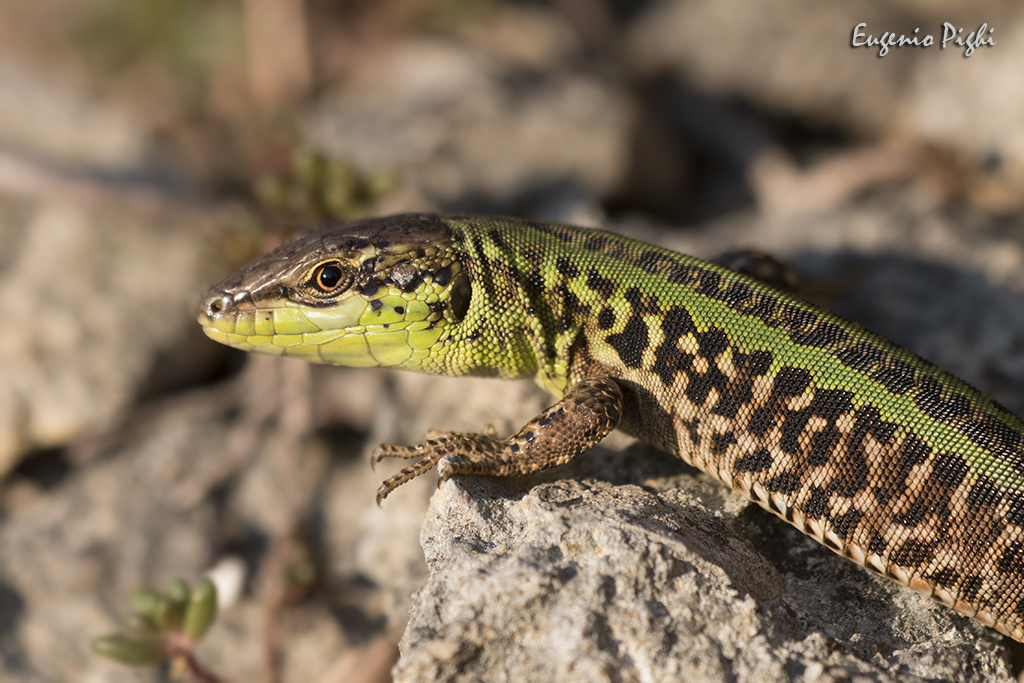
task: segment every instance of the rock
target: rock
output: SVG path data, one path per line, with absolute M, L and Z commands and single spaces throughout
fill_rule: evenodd
M 192 317 L 196 299 L 211 277 L 210 261 L 203 261 L 208 252 L 195 248 L 198 232 L 179 228 L 208 219 L 184 212 L 156 214 L 59 202 L 38 202 L 3 195 L 0 201 L 15 218 L 6 226 L 0 268 L 0 305 L 4 318 L 4 333 L 0 339 L 0 477 L 28 451 L 65 446 L 75 440 L 110 429 L 153 379 L 160 377 L 169 384 L 200 376 L 214 355 L 195 328 Z
M 969 8 L 911 1 L 852 5 L 798 0 L 746 2 L 742 0 L 671 0 L 656 3 L 629 29 L 628 50 L 632 60 L 648 69 L 669 68 L 685 83 L 719 98 L 734 98 L 780 114 L 860 133 L 872 138 L 909 143 L 919 149 L 940 149 L 951 155 L 963 189 L 977 205 L 1004 212 L 1020 208 L 1024 180 L 1024 89 L 1013 75 L 1021 59 L 1024 16 L 1016 4 L 1000 0 Z M 887 32 L 924 39 L 929 33 L 937 43 L 928 47 L 891 48 L 881 57 L 879 48 L 851 47 L 854 27 L 864 22 L 861 32 L 878 38 Z M 978 48 L 967 58 L 963 46 L 940 47 L 946 21 L 966 37 L 982 28 L 995 45 Z M 913 162 L 919 173 L 934 173 L 950 161 L 932 158 L 929 163 Z
M 395 672 L 396 681 L 605 680 L 807 681 L 836 680 L 909 681 L 919 680 L 1010 681 L 1009 658 L 995 633 L 916 594 L 851 565 L 698 473 L 666 474 L 686 468 L 639 446 L 617 453 L 591 454 L 568 479 L 537 485 L 470 478 L 444 483 L 432 502 L 421 538 L 432 578 L 417 594 Z
M 620 181 L 628 159 L 630 107 L 624 92 L 592 77 L 561 71 L 535 71 L 456 44 L 421 41 L 398 46 L 382 63 L 374 79 L 344 85 L 329 93 L 308 117 L 308 130 L 318 146 L 366 171 L 398 170 L 403 176 L 404 189 L 393 201 L 408 210 L 430 204 L 476 197 L 507 200 L 556 183 L 576 184 L 592 194 L 607 192 Z

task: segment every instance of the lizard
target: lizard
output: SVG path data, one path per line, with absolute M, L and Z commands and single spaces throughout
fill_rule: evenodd
M 241 349 L 342 366 L 388 366 L 442 375 L 532 379 L 559 400 L 505 440 L 492 433 L 432 432 L 417 446 L 381 445 L 371 462 L 393 457 L 415 460 L 378 488 L 378 504 L 398 486 L 438 465 L 441 482 L 457 475 L 525 475 L 570 462 L 617 428 L 706 472 L 840 555 L 1024 642 L 1024 422 L 974 388 L 896 344 L 751 275 L 609 232 L 525 219 L 463 215 L 404 214 L 349 223 L 325 223 L 306 230 L 212 287 L 199 303 L 197 318 L 210 339 Z

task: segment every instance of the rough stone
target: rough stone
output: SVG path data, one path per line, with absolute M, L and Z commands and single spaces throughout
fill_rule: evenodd
M 477 196 L 506 199 L 556 183 L 575 184 L 597 194 L 611 190 L 620 179 L 628 157 L 630 108 L 624 92 L 594 78 L 562 71 L 548 72 L 531 70 L 466 47 L 427 41 L 404 44 L 383 60 L 376 78 L 347 85 L 329 93 L 308 118 L 310 135 L 323 148 L 368 170 L 399 170 L 407 184 L 394 202 L 447 203 L 455 199 Z
M 1010 680 L 1008 657 L 996 634 L 888 581 L 871 576 L 719 487 L 702 473 L 667 474 L 684 468 L 640 446 L 620 452 L 597 453 L 570 478 L 533 486 L 473 478 L 445 483 L 432 501 L 421 538 L 432 577 L 417 594 L 395 675 L 397 681 L 528 680 L 650 681 L 664 680 L 759 681 L 795 680 L 970 681 Z

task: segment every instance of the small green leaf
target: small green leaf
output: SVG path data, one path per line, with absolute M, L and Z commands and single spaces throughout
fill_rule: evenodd
M 92 643 L 92 650 L 99 655 L 128 665 L 150 665 L 160 663 L 168 658 L 168 653 L 164 641 L 156 638 L 133 638 L 117 635 L 111 635 L 94 639 Z
M 166 608 L 167 599 L 157 591 L 150 588 L 140 588 L 133 592 L 130 605 L 132 614 L 149 620 L 158 625 L 161 621 L 159 617 Z
M 165 594 L 167 598 L 173 602 L 181 604 L 182 607 L 186 606 L 190 596 L 191 591 L 187 582 L 182 579 L 175 579 L 169 586 Z
M 162 616 L 161 626 L 170 631 L 179 631 L 182 627 L 185 613 L 187 609 L 191 592 L 189 586 L 184 580 L 178 579 L 171 583 L 165 594 L 167 598 L 168 608 Z
M 203 579 L 192 592 L 185 615 L 182 632 L 190 642 L 197 643 L 204 635 L 217 616 L 217 592 L 215 584 L 208 579 Z

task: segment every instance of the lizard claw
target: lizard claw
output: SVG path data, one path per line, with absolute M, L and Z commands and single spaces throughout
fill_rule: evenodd
M 437 487 L 440 488 L 441 484 L 449 479 L 454 474 L 453 461 L 452 456 L 446 456 L 439 461 L 437 466 L 439 477 Z

